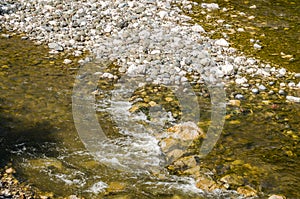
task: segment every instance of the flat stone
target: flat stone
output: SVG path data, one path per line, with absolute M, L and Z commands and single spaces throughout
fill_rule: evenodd
M 232 106 L 240 107 L 241 103 L 241 101 L 239 100 L 229 100 L 229 105 Z
M 242 100 L 240 99 L 244 99 L 244 95 L 240 94 L 236 94 L 235 97 L 235 99 Z
M 300 103 L 300 97 L 290 96 L 286 96 L 287 101 L 296 102 L 296 103 Z
M 259 89 L 255 88 L 254 87 L 251 91 L 252 93 L 257 94 L 259 93 Z
M 229 43 L 224 39 L 222 38 L 220 39 L 219 39 L 215 41 L 215 45 L 221 46 L 224 47 L 229 47 Z
M 59 51 L 63 51 L 64 49 L 62 46 L 56 43 L 49 43 L 48 46 L 51 50 Z
M 244 195 L 246 197 L 256 197 L 257 195 L 257 191 L 251 187 L 247 185 L 248 186 L 238 187 L 237 192 L 240 194 Z
M 63 63 L 65 64 L 69 64 L 72 63 L 72 60 L 68 59 L 64 59 Z
M 267 88 L 263 85 L 259 85 L 258 89 L 261 91 L 265 91 Z

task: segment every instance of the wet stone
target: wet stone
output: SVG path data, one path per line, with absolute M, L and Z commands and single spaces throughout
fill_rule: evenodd
M 236 94 L 235 97 L 235 99 L 241 100 L 244 99 L 244 95 L 240 94 Z

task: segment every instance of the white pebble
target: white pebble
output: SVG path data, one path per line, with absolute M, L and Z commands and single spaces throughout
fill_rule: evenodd
M 226 47 L 230 46 L 229 45 L 229 44 L 225 39 L 221 38 L 222 39 L 219 39 L 215 41 L 215 45 Z

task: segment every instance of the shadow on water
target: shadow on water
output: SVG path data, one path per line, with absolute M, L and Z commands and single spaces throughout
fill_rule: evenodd
M 1 168 L 9 163 L 16 163 L 15 160 L 17 154 L 22 152 L 26 150 L 28 153 L 37 157 L 46 156 L 54 157 L 58 155 L 58 151 L 55 150 L 55 148 L 52 148 L 50 143 L 56 143 L 59 141 L 55 138 L 54 134 L 56 130 L 48 123 L 44 122 L 33 124 L 23 124 L 22 121 L 17 120 L 10 115 L 3 114 L 3 110 L 0 109 L 0 160 L 1 158 L 0 164 Z

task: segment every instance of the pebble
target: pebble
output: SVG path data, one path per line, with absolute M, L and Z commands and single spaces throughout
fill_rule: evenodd
M 285 76 L 286 72 L 286 69 L 285 68 L 281 68 L 281 70 L 280 68 L 278 72 L 280 77 Z
M 259 89 L 255 88 L 254 87 L 251 91 L 253 92 L 251 93 L 258 94 L 259 93 Z
M 270 87 L 271 86 L 275 84 L 275 82 L 271 81 L 269 83 Z
M 262 47 L 262 46 L 256 43 L 252 46 L 256 49 L 261 49 Z
M 293 82 L 289 82 L 288 85 L 288 87 L 295 87 L 297 85 Z
M 48 47 L 52 50 L 59 51 L 63 51 L 64 50 L 62 46 L 56 43 L 48 43 Z
M 293 76 L 296 78 L 300 78 L 300 73 L 297 73 Z
M 237 78 L 235 81 L 236 84 L 243 84 L 249 81 L 244 77 L 241 78 Z
M 244 95 L 240 94 L 236 94 L 235 97 L 235 99 L 242 100 L 240 99 L 244 99 Z
M 201 7 L 204 8 L 211 10 L 215 10 L 220 9 L 218 4 L 214 3 L 203 3 L 202 2 Z
M 283 90 L 281 89 L 277 92 L 281 95 L 285 95 L 287 93 Z
M 229 43 L 223 38 L 222 38 L 220 39 L 219 39 L 215 41 L 215 45 L 221 46 L 224 47 L 229 47 Z
M 13 168 L 9 168 L 4 171 L 8 174 L 16 173 L 15 172 L 15 170 Z
M 229 100 L 229 105 L 233 106 L 240 107 L 241 103 L 241 101 L 239 100 Z
M 65 64 L 69 64 L 72 63 L 72 60 L 68 59 L 64 59 L 63 63 Z
M 286 96 L 286 99 L 289 101 L 293 102 L 300 103 L 300 97 L 288 96 Z
M 267 88 L 263 85 L 259 85 L 258 89 L 261 91 L 265 91 Z

